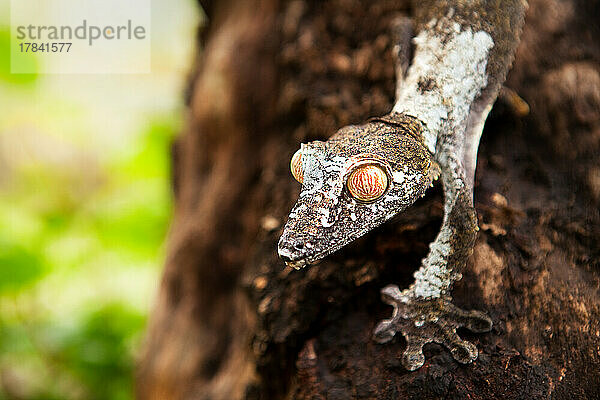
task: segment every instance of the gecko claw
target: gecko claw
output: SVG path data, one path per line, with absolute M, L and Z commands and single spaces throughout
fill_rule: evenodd
M 456 332 L 457 328 L 464 327 L 476 333 L 491 331 L 492 321 L 485 313 L 478 311 L 465 311 L 452 304 L 449 298 L 424 299 L 418 298 L 409 289 L 402 291 L 395 285 L 389 285 L 381 290 L 382 300 L 394 307 L 392 318 L 381 321 L 375 328 L 373 337 L 376 342 L 383 343 L 389 342 L 400 331 L 406 339 L 407 345 L 402 357 L 402 363 L 407 370 L 413 371 L 421 367 L 424 363 L 423 345 L 433 342 L 442 344 L 449 349 L 454 359 L 459 362 L 465 364 L 473 362 L 478 356 L 478 351 L 475 345 L 460 338 Z

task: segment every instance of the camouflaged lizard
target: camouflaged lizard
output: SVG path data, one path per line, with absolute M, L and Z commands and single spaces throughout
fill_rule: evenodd
M 403 366 L 412 371 L 424 364 L 423 345 L 432 342 L 444 344 L 458 362 L 469 363 L 478 357 L 477 347 L 457 336 L 456 329 L 463 326 L 474 332 L 485 332 L 491 329 L 492 321 L 484 312 L 465 311 L 452 304 L 450 292 L 453 283 L 461 278 L 461 273 L 472 250 L 478 229 L 476 213 L 473 203 L 473 188 L 477 151 L 484 124 L 509 69 L 520 36 L 526 5 L 525 0 L 426 0 L 414 2 L 415 36 L 413 61 L 408 68 L 407 41 L 397 39 L 398 65 L 396 104 L 388 115 L 371 119 L 363 125 L 343 127 L 325 142 L 319 141 L 303 144 L 292 158 L 291 167 L 293 175 L 302 183 L 301 193 L 289 216 L 278 246 L 278 252 L 288 265 L 298 268 L 311 264 L 339 249 L 402 211 L 424 195 L 427 188 L 440 176 L 444 191 L 444 216 L 440 231 L 418 270 L 414 274 L 415 282 L 403 291 L 393 284 L 381 290 L 383 300 L 394 307 L 392 318 L 379 322 L 374 333 L 374 339 L 382 344 L 390 340 L 400 331 L 408 342 L 402 358 Z

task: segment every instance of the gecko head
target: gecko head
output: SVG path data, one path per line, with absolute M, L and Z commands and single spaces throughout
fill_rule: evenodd
M 292 174 L 302 185 L 301 193 L 289 216 L 278 245 L 278 253 L 287 265 L 297 268 L 313 263 L 339 249 L 399 213 L 423 195 L 436 176 L 436 166 L 419 136 L 407 134 L 401 128 L 380 122 L 370 122 L 364 125 L 343 127 L 326 142 L 316 141 L 302 145 L 292 158 L 291 165 Z

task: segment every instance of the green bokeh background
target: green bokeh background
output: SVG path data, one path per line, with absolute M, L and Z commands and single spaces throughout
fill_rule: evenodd
M 10 21 L 8 9 L 0 9 L 0 399 L 133 399 L 133 367 L 143 339 L 144 330 L 158 284 L 171 212 L 169 145 L 181 126 L 184 113 L 182 93 L 193 52 L 195 32 L 201 14 L 192 0 L 152 1 L 152 73 L 141 75 L 72 75 L 10 74 Z M 32 55 L 31 65 L 42 65 L 43 59 Z

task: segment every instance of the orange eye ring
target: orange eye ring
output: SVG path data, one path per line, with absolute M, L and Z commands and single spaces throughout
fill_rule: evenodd
M 350 195 L 357 200 L 364 202 L 370 202 L 378 199 L 385 193 L 388 187 L 388 177 L 386 171 L 382 168 L 374 164 L 360 165 L 352 171 L 348 177 L 346 184 L 347 189 Z
M 302 155 L 301 151 L 299 148 L 294 154 L 290 162 L 290 166 L 291 172 L 293 176 L 299 183 L 303 183 Z

